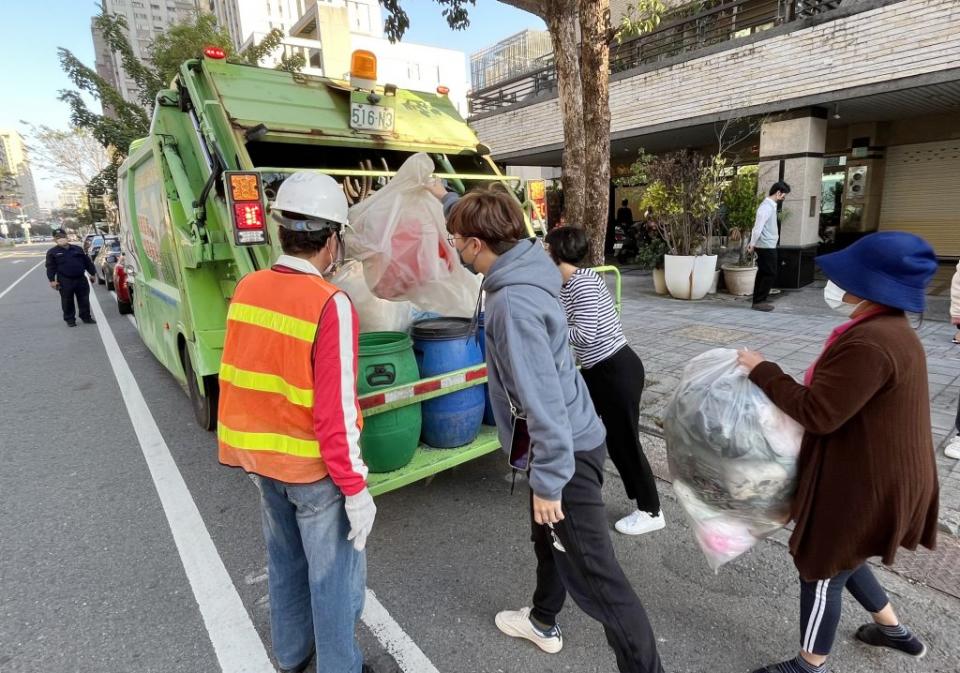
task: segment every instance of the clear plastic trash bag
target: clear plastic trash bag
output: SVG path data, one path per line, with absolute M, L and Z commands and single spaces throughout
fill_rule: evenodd
M 678 499 L 693 523 L 697 539 L 710 565 L 714 570 L 745 552 L 759 540 L 783 526 L 788 517 L 796 482 L 796 464 L 803 435 L 803 428 L 774 405 L 759 388 L 749 381 L 745 371 L 738 365 L 736 350 L 715 348 L 691 360 L 685 368 L 680 382 L 665 411 L 664 427 L 669 467 Z
M 389 183 L 349 209 L 350 230 L 345 237 L 348 256 L 361 261 L 366 282 L 373 294 L 382 299 L 411 301 L 420 309 L 446 316 L 468 317 L 473 315 L 480 287 L 480 279 L 462 267 L 455 249 L 449 242 L 441 203 L 426 189 L 435 168 L 433 160 L 426 153 L 416 153 L 406 160 Z

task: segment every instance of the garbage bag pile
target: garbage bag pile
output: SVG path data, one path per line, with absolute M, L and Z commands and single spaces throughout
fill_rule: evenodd
M 802 427 L 775 406 L 738 365 L 736 350 L 714 349 L 691 360 L 686 367 L 678 387 L 666 408 L 664 424 L 668 461 L 675 493 L 693 524 L 696 537 L 711 567 L 715 570 L 747 551 L 760 539 L 780 528 L 786 523 L 796 483 L 796 465 L 803 433 Z
M 480 288 L 480 279 L 461 266 L 455 249 L 449 242 L 441 204 L 426 188 L 434 169 L 434 162 L 426 153 L 418 153 L 408 158 L 389 183 L 361 202 L 351 207 L 349 213 L 350 229 L 345 236 L 347 256 L 360 261 L 367 286 L 374 297 L 395 302 L 410 302 L 417 310 L 446 316 L 467 317 L 473 316 Z M 361 316 L 361 330 L 369 330 Z

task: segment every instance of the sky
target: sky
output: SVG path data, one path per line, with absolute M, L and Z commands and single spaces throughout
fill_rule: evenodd
M 58 46 L 68 49 L 91 67 L 94 61 L 89 19 L 96 13 L 97 0 L 34 0 L 22 2 L 4 2 L 3 38 L 0 42 L 1 85 L 3 93 L 0 109 L 0 128 L 13 128 L 27 134 L 21 120 L 34 124 L 63 128 L 69 127 L 69 112 L 66 105 L 56 99 L 59 90 L 72 87 L 60 68 L 57 53 Z M 403 41 L 461 50 L 469 54 L 526 28 L 544 28 L 543 22 L 531 15 L 493 0 L 479 0 L 470 12 L 471 24 L 465 31 L 455 32 L 450 30 L 441 14 L 440 7 L 429 0 L 406 0 L 405 6 L 412 23 Z M 56 199 L 55 181 L 35 168 L 35 180 L 41 205 L 47 205 Z

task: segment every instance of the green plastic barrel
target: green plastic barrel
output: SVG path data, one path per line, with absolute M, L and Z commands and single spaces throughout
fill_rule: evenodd
M 418 403 L 365 418 L 360 444 L 364 459 L 370 471 L 374 473 L 388 472 L 401 468 L 410 462 L 419 443 L 422 422 L 421 407 Z M 386 388 L 414 382 L 419 379 L 419 372 L 410 337 L 404 332 L 368 332 L 359 335 L 358 393 L 362 395 Z

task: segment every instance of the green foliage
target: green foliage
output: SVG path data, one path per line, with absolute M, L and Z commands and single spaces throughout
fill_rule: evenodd
M 654 236 L 640 247 L 636 259 L 636 263 L 643 269 L 649 270 L 663 268 L 664 264 L 664 256 L 668 251 L 668 246 L 662 237 Z
M 387 16 L 384 26 L 384 31 L 391 42 L 400 41 L 410 25 L 409 17 L 402 7 L 404 0 L 379 0 L 380 4 L 386 12 Z M 476 0 L 433 0 L 443 7 L 442 14 L 452 30 L 463 30 L 469 26 L 468 9 L 476 4 Z
M 152 107 L 157 92 L 166 85 L 155 68 L 140 61 L 135 54 L 129 40 L 129 29 L 125 17 L 121 15 L 107 12 L 104 6 L 99 5 L 100 13 L 94 19 L 94 27 L 100 34 L 112 52 L 120 56 L 123 67 L 127 74 L 136 84 L 139 90 L 138 98 L 142 106 L 148 109 Z
M 149 48 L 149 59 L 158 78 L 165 89 L 177 74 L 181 65 L 187 60 L 197 58 L 202 54 L 205 47 L 214 46 L 224 49 L 228 57 L 232 54 L 232 41 L 228 31 L 217 24 L 216 18 L 211 14 L 199 13 L 189 22 L 176 24 L 154 39 Z
M 723 201 L 728 229 L 739 232 L 741 240 L 739 266 L 753 266 L 753 256 L 746 249 L 756 217 L 756 211 L 762 197 L 758 195 L 758 167 L 752 166 L 740 169 L 727 184 L 723 196 Z
M 637 37 L 653 31 L 658 27 L 667 11 L 665 4 L 660 0 L 637 0 L 636 4 L 628 4 L 616 32 L 616 38 L 619 44 L 628 39 Z

